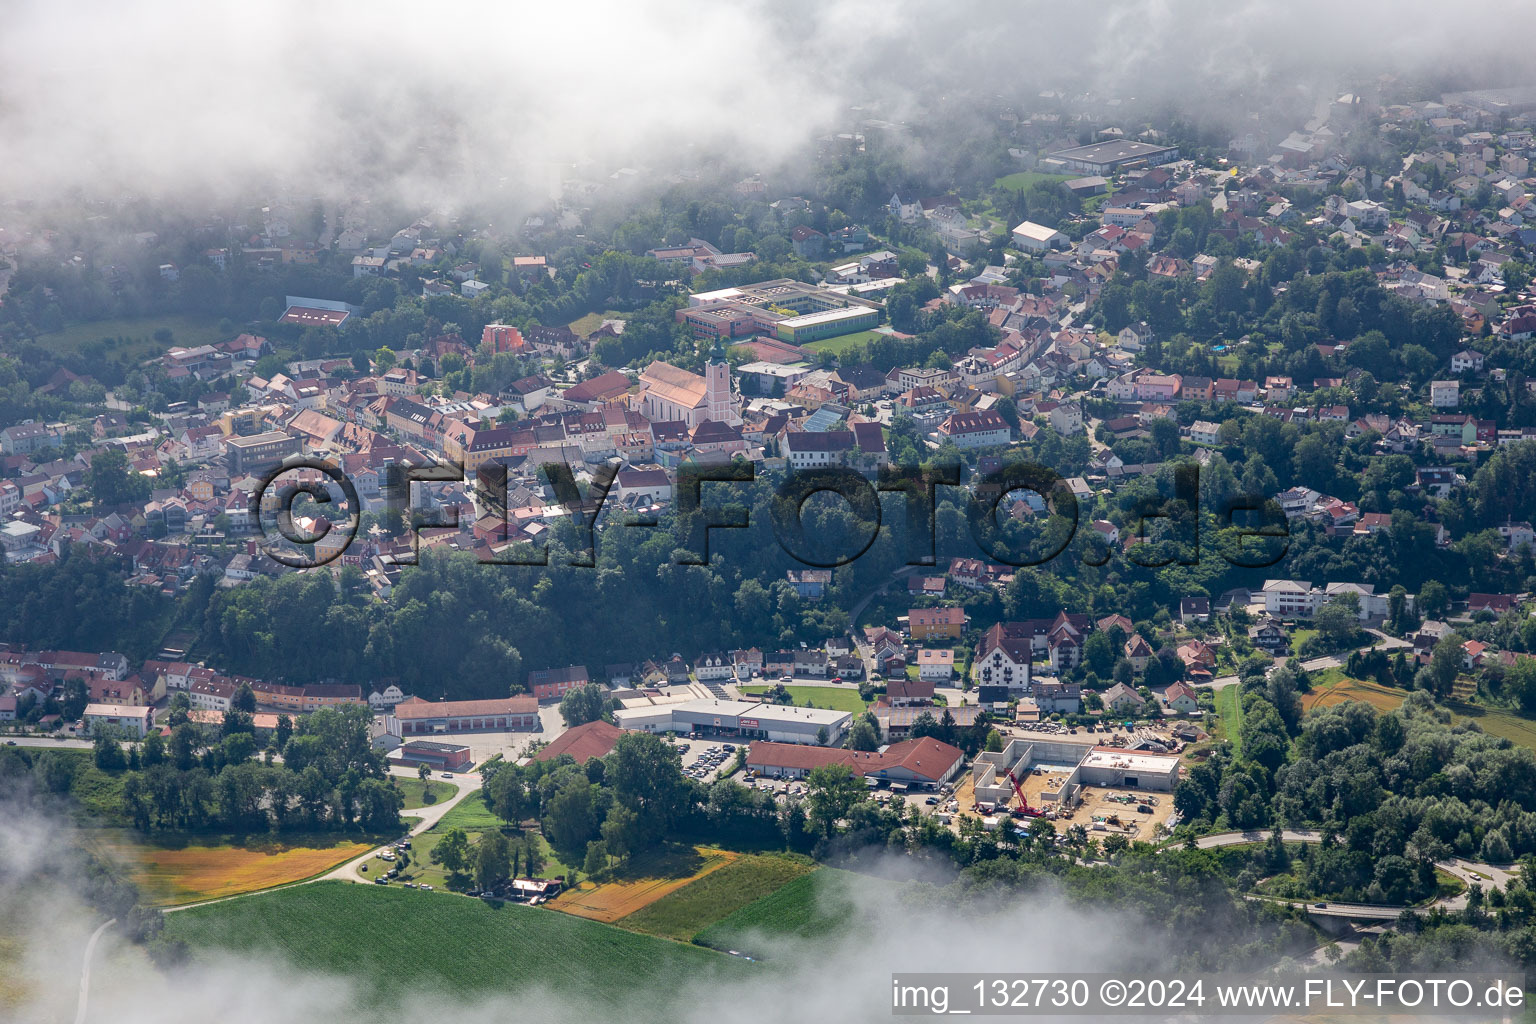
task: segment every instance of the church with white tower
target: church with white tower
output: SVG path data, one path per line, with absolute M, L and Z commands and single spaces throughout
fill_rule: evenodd
M 652 422 L 681 421 L 691 430 L 706 420 L 737 426 L 742 424 L 738 400 L 732 391 L 730 369 L 718 339 L 710 351 L 703 376 L 661 361 L 652 362 L 639 376 L 642 387 L 636 398 L 635 409 Z

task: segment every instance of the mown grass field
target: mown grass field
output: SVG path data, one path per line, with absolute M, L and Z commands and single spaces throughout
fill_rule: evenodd
M 1016 191 L 1022 191 L 1037 183 L 1044 182 L 1063 182 L 1069 180 L 1069 176 L 1049 174 L 1033 171 L 1020 171 L 995 179 L 994 187 Z
M 412 862 L 402 879 L 431 884 L 441 888 L 446 887 L 448 877 L 441 867 L 431 862 L 431 851 L 455 827 L 465 832 L 472 846 L 489 830 L 503 830 L 516 843 L 524 838 L 489 811 L 478 794 L 469 794 L 429 830 L 413 839 Z M 539 872 L 542 877 L 571 876 L 570 868 L 561 863 L 542 836 L 532 832 L 532 836 L 539 844 L 544 860 Z M 433 783 L 438 787 L 446 783 Z
M 850 350 L 864 345 L 870 341 L 880 339 L 886 336 L 877 331 L 867 330 L 807 343 L 801 347 L 818 352 L 830 352 L 839 357 Z
M 606 923 L 612 923 L 633 914 L 696 881 L 734 862 L 740 855 L 733 852 L 705 847 L 695 847 L 690 849 L 668 851 L 663 855 L 640 861 L 613 880 L 601 882 L 586 881 L 566 890 L 548 904 L 550 908 L 572 915 Z
M 405 796 L 404 809 L 409 810 L 432 806 L 450 799 L 458 792 L 458 786 L 451 782 L 432 780 L 425 782 L 419 779 L 394 778 L 394 782 Z
M 589 313 L 571 322 L 567 326 L 579 336 L 585 337 L 600 328 L 605 319 L 627 319 L 631 314 L 614 311 L 607 311 L 600 313 Z
M 774 941 L 815 939 L 858 926 L 850 889 L 856 880 L 869 885 L 881 884 L 835 868 L 820 868 L 795 878 L 777 890 L 724 917 L 695 936 L 695 943 L 718 949 L 742 949 L 760 953 L 763 946 Z
M 364 853 L 377 844 L 372 839 L 322 834 L 273 838 L 266 836 L 239 838 L 199 837 L 183 840 L 144 840 L 126 831 L 114 830 L 87 836 L 84 842 L 106 853 L 124 868 L 154 906 L 180 905 L 256 891 L 311 878 Z
M 1231 742 L 1234 754 L 1241 754 L 1241 708 L 1238 698 L 1239 686 L 1229 686 L 1215 692 L 1214 705 L 1220 721 L 1222 738 Z
M 706 980 L 715 972 L 726 979 L 754 969 L 752 965 L 704 950 L 537 908 L 490 904 L 457 895 L 323 881 L 167 915 L 166 934 L 187 943 L 195 958 L 208 960 L 222 950 L 235 956 L 276 955 L 286 958 L 296 970 L 349 977 L 356 983 L 359 1000 L 382 1008 L 409 992 L 432 991 L 463 997 L 495 992 L 504 995 L 526 986 L 539 985 L 560 994 L 636 1010 L 653 1009 L 686 981 Z
M 1374 682 L 1354 679 L 1339 673 L 1331 677 L 1324 675 L 1321 682 L 1315 679 L 1311 692 L 1300 695 L 1304 711 L 1336 705 L 1352 700 L 1361 701 L 1369 704 L 1378 711 L 1391 711 L 1401 705 L 1406 698 L 1405 692 L 1388 688 Z
M 702 930 L 813 870 L 813 865 L 807 861 L 772 855 L 744 855 L 618 921 L 621 927 L 681 941 L 689 941 Z
M 850 712 L 857 714 L 866 710 L 870 704 L 860 697 L 857 690 L 817 686 L 792 686 L 785 686 L 795 705 L 815 707 Z M 742 689 L 743 694 L 747 696 L 759 696 L 767 692 L 770 687 L 759 686 Z
M 1536 750 L 1536 722 L 1504 709 L 1492 709 L 1460 701 L 1448 701 L 1444 703 L 1453 713 L 1453 721 L 1474 721 L 1488 734 L 1507 739 L 1518 745 Z
M 168 315 L 106 320 L 69 325 L 59 331 L 37 335 L 38 345 L 55 352 L 73 353 L 90 343 L 105 339 L 112 339 L 107 348 L 107 354 L 125 356 L 134 362 L 163 353 L 167 346 L 153 339 L 154 332 L 162 328 L 169 328 L 173 335 L 171 344 L 188 347 L 230 340 L 219 335 L 216 319 L 187 315 Z

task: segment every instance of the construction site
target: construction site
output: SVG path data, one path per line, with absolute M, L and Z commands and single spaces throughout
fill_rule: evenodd
M 1054 822 L 1059 832 L 1078 824 L 1099 837 L 1116 832 L 1130 839 L 1150 840 L 1157 824 L 1166 825 L 1173 811 L 1172 790 L 1180 772 L 1178 755 L 1097 746 L 1056 737 L 1045 739 L 1014 739 L 1003 752 L 979 754 L 970 776 L 956 792 L 957 811 L 979 815 L 990 829 L 1008 820 L 1042 818 Z

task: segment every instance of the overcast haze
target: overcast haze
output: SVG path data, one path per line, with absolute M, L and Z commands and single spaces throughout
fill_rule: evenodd
M 135 3 L 12 0 L 0 38 L 0 198 L 45 198 L 63 189 L 197 195 L 253 185 L 335 193 L 366 186 L 414 200 L 473 199 L 500 181 L 546 183 L 551 162 L 589 159 L 600 174 L 626 162 L 670 159 L 693 148 L 728 151 L 745 165 L 768 164 L 816 133 L 851 123 L 850 105 L 900 118 L 956 92 L 1026 99 L 1048 85 L 1180 102 L 1195 112 L 1227 112 L 1236 90 L 1317 85 L 1386 68 L 1420 73 L 1465 66 L 1472 32 L 1493 76 L 1519 77 L 1520 57 L 1499 68 L 1497 24 L 1515 25 L 1530 4 L 1471 0 L 1451 20 L 1426 0 L 1244 2 L 1115 0 L 1087 11 L 1079 5 L 891 0 L 717 4 L 678 1 L 544 5 L 467 2 L 436 10 L 400 2 L 207 5 L 181 0 Z

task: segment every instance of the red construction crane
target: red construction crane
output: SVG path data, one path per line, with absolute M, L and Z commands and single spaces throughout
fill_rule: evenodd
M 1014 775 L 1011 769 L 1005 766 L 1005 775 L 1013 786 L 1018 798 L 1020 806 L 1012 812 L 1014 817 L 1041 817 L 1044 812 L 1030 805 L 1020 783 Z

